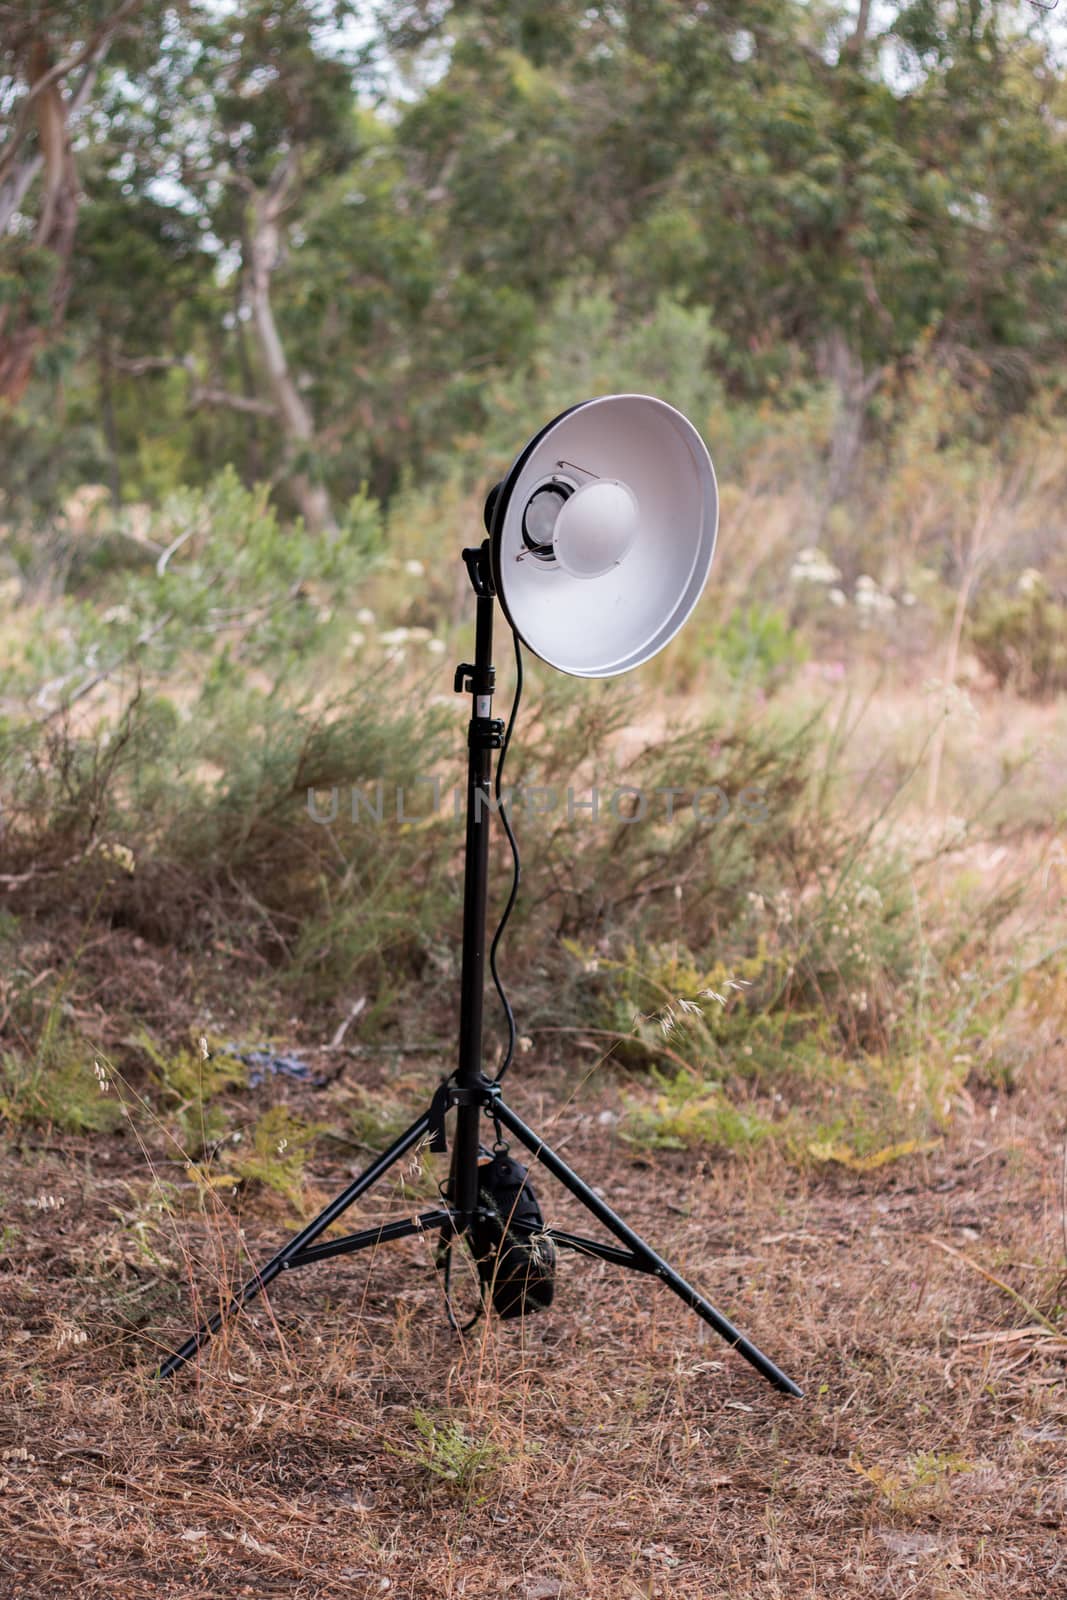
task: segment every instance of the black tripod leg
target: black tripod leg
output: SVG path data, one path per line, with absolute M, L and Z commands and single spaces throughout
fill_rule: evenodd
M 255 1297 L 347 1210 L 356 1199 L 375 1184 L 400 1158 L 427 1133 L 431 1115 L 426 1111 L 370 1166 L 233 1294 L 225 1308 L 216 1313 L 191 1335 L 179 1349 L 162 1363 L 157 1372 L 159 1378 L 169 1377 L 190 1359 L 220 1328 L 228 1317 L 236 1314 L 247 1302 Z
M 776 1388 L 795 1397 L 802 1397 L 803 1391 L 658 1255 L 545 1144 L 503 1101 L 494 1103 L 494 1114 L 526 1147 L 546 1169 L 594 1215 L 616 1237 L 621 1240 L 641 1263 L 640 1269 L 658 1277 Z

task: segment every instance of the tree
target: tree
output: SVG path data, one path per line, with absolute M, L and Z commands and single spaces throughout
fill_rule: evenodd
M 0 312 L 0 401 L 20 399 L 42 343 L 60 333 L 69 295 L 80 198 L 80 187 L 73 127 L 95 93 L 102 65 L 118 37 L 132 29 L 145 0 L 120 0 L 109 5 L 58 1 L 44 4 L 0 6 L 2 38 L 0 97 L 10 115 L 10 130 L 0 150 L 0 231 L 4 292 Z
M 1063 350 L 1067 281 L 1061 222 L 1067 199 L 1063 74 L 1040 27 L 1006 0 L 921 0 L 888 8 L 837 0 L 515 0 L 390 0 L 369 24 L 351 0 L 144 0 L 131 12 L 118 0 L 54 0 L 22 10 L 0 0 L 10 36 L 5 97 L 13 118 L 0 179 L 8 225 L 0 320 L 0 356 L 24 427 L 54 416 L 61 393 L 72 425 L 58 449 L 42 435 L 36 455 L 56 478 L 98 470 L 118 500 L 239 462 L 248 478 L 269 475 L 283 504 L 321 528 L 365 481 L 380 495 L 439 460 L 453 439 L 484 428 L 501 373 L 554 359 L 543 335 L 556 306 L 607 286 L 621 327 L 647 320 L 669 301 L 706 320 L 708 357 L 732 397 L 782 405 L 816 381 L 837 396 L 826 462 L 827 501 L 846 493 L 874 396 L 886 375 L 939 351 L 993 392 L 992 416 L 1019 404 Z M 48 168 L 35 113 L 56 90 L 67 130 Z M 46 83 L 31 65 L 33 39 L 47 42 L 61 73 Z
M 351 152 L 352 69 L 343 52 L 325 44 L 352 12 L 347 0 L 255 0 L 202 7 L 175 21 L 155 59 L 145 65 L 132 96 L 118 83 L 105 109 L 103 137 L 115 160 L 101 175 L 97 197 L 113 214 L 120 195 L 130 199 L 130 218 L 170 210 L 175 226 L 157 232 L 157 244 L 187 255 L 190 227 L 200 233 L 204 280 L 214 280 L 214 293 L 200 297 L 202 317 L 180 319 L 177 348 L 115 348 L 111 319 L 109 370 L 144 380 L 177 370 L 187 377 L 186 400 L 189 409 L 223 410 L 270 425 L 277 439 L 274 476 L 285 485 L 310 526 L 328 529 L 334 522 L 330 499 L 317 466 L 315 421 L 299 376 L 292 370 L 274 306 L 273 283 L 286 251 L 287 231 L 307 196 Z M 244 339 L 245 318 L 253 336 L 256 360 L 251 363 Z M 236 295 L 226 288 L 236 278 Z
M 483 301 L 509 306 L 522 294 L 527 326 L 564 275 L 582 272 L 615 281 L 620 298 L 640 315 L 666 290 L 707 308 L 725 337 L 725 373 L 736 392 L 772 393 L 799 356 L 806 371 L 830 379 L 839 397 L 828 471 L 830 501 L 847 489 L 870 399 L 889 368 L 932 337 L 1017 369 L 1024 348 L 1052 355 L 1064 332 L 1067 279 L 1060 232 L 1066 192 L 1062 76 L 1032 14 L 998 0 L 909 4 L 886 16 L 865 4 L 808 6 L 795 0 L 638 0 L 610 5 L 497 6 L 469 0 L 446 11 L 428 4 L 403 8 L 401 37 L 420 42 L 447 24 L 455 39 L 447 74 L 416 103 L 401 129 L 427 176 L 426 192 L 457 295 L 473 277 Z M 495 233 L 478 216 L 500 219 Z

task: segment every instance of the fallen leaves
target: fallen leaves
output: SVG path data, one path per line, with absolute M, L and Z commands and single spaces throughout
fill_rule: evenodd
M 858 1173 L 868 1173 L 912 1155 L 929 1153 L 941 1146 L 941 1140 L 937 1139 L 926 1141 L 912 1139 L 893 1144 L 871 1153 L 860 1155 L 852 1151 L 850 1147 L 842 1143 L 829 1141 L 813 1141 L 807 1145 L 808 1153 L 817 1161 L 823 1164 L 836 1163 Z

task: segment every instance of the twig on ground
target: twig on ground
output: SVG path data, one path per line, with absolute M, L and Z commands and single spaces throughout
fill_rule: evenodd
M 1010 1285 L 961 1251 L 941 1240 L 928 1235 L 929 1241 L 938 1248 L 957 1259 L 1000 1289 L 1021 1306 L 1043 1326 L 1047 1331 L 1058 1339 L 1065 1337 L 1062 1331 L 1036 1307 Z
M 1067 1335 L 1051 1336 L 1045 1326 L 1039 1324 L 1018 1329 L 1002 1330 L 987 1330 L 957 1335 L 959 1342 L 974 1344 L 1008 1344 L 1026 1340 L 1037 1339 L 1057 1344 L 1062 1343 L 1067 1345 Z
M 346 1034 L 352 1022 L 356 1020 L 366 1007 L 367 1001 L 366 996 L 360 996 L 351 1004 L 347 1013 L 335 1031 L 330 1040 L 322 1049 L 329 1051 L 336 1051 L 342 1046 Z

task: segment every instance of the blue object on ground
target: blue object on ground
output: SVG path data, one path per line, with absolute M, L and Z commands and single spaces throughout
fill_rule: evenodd
M 277 1052 L 265 1045 L 251 1048 L 230 1044 L 226 1046 L 227 1052 L 249 1067 L 248 1086 L 253 1089 L 261 1086 L 267 1077 L 281 1076 L 308 1083 L 311 1087 L 322 1087 L 328 1080 L 320 1074 L 313 1074 L 308 1064 L 296 1055 Z

